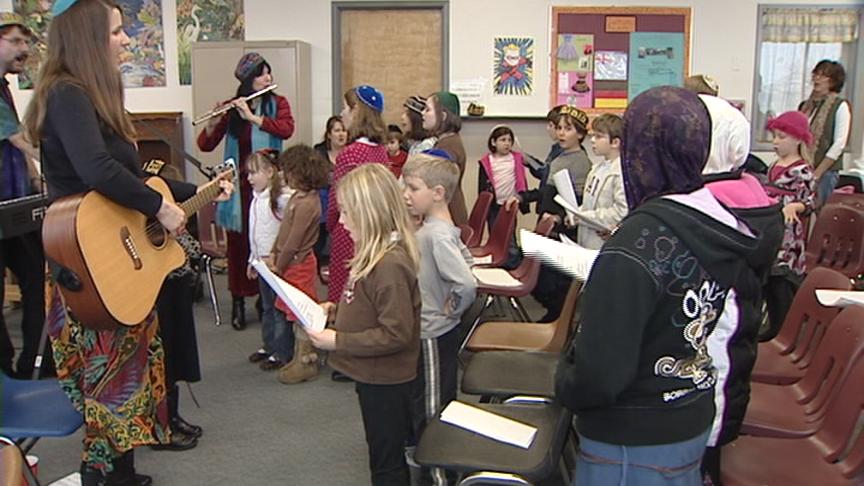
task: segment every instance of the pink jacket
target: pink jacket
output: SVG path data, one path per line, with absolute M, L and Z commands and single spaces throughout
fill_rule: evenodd
M 515 183 L 515 188 L 516 194 L 527 190 L 527 183 L 523 156 L 520 152 L 512 151 L 514 163 Z M 495 184 L 490 156 L 491 154 L 487 153 L 480 161 L 480 165 L 483 167 L 486 177 L 494 190 Z

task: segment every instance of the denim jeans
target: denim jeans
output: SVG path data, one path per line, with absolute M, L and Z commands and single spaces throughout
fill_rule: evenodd
M 262 340 L 266 351 L 277 358 L 288 362 L 293 356 L 294 341 L 293 326 L 287 322 L 285 314 L 275 307 L 276 294 L 263 279 L 259 277 L 259 288 L 262 307 Z
M 700 469 L 700 464 L 708 439 L 710 429 L 695 438 L 676 443 L 647 446 L 624 446 L 598 442 L 579 436 L 580 448 L 574 479 L 574 486 L 605 486 L 609 485 L 624 486 L 634 485 L 643 486 L 698 486 L 703 484 Z
M 837 185 L 839 178 L 839 172 L 835 170 L 830 170 L 825 172 L 818 182 L 816 189 L 817 208 L 818 208 L 824 205 Z

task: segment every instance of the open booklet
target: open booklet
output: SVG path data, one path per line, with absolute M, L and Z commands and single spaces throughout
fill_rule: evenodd
M 252 265 L 258 273 L 274 291 L 278 297 L 284 301 L 299 320 L 302 325 L 307 328 L 316 332 L 320 332 L 326 327 L 327 315 L 318 303 L 303 292 L 282 279 L 271 271 L 264 262 L 257 260 L 253 260 Z
M 562 206 L 568 213 L 576 217 L 580 226 L 596 231 L 605 232 L 611 232 L 612 229 L 586 214 L 576 207 L 573 207 L 559 194 L 554 197 L 555 202 Z
M 572 242 L 568 243 L 556 241 L 521 228 L 520 233 L 520 239 L 523 252 L 530 257 L 538 258 L 542 261 L 582 281 L 587 281 L 592 267 L 599 251 L 585 248 Z
M 440 415 L 441 421 L 499 441 L 526 449 L 530 447 L 536 435 L 537 428 L 531 426 L 483 409 L 454 400 L 449 403 L 442 411 Z
M 553 175 L 553 182 L 556 188 L 558 194 L 554 197 L 555 202 L 565 209 L 569 213 L 576 217 L 579 221 L 579 225 L 596 231 L 605 232 L 610 232 L 612 229 L 581 211 L 576 196 L 572 181 L 568 170 L 562 170 Z
M 864 305 L 864 291 L 849 291 L 841 290 L 817 289 L 815 292 L 817 299 L 821 305 L 832 307 L 845 307 L 851 305 Z

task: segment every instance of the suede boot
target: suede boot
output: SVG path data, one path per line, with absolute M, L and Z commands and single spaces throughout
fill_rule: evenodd
M 310 341 L 298 339 L 295 343 L 295 350 L 294 357 L 291 362 L 280 369 L 278 378 L 281 383 L 286 384 L 294 384 L 313 380 L 317 378 L 319 373 L 319 368 L 318 355 Z

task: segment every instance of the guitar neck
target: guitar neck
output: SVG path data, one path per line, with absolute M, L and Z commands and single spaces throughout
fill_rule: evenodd
M 178 205 L 184 210 L 186 216 L 190 216 L 196 213 L 207 204 L 216 198 L 221 191 L 219 184 L 220 179 L 217 178 L 199 187 L 195 195 Z

